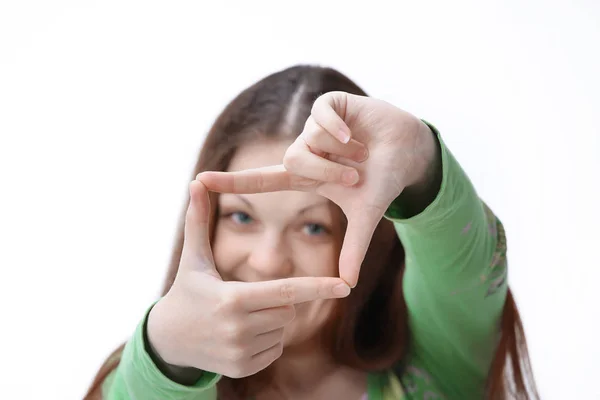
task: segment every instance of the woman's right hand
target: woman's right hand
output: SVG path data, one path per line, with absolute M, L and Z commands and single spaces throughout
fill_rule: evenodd
M 185 219 L 185 238 L 178 273 L 171 289 L 152 309 L 148 317 L 147 334 L 152 347 L 165 362 L 184 367 L 192 367 L 236 378 L 252 375 L 265 368 L 281 356 L 283 349 L 282 339 L 285 326 L 293 320 L 295 315 L 295 304 L 314 300 L 346 297 L 351 290 L 342 279 L 329 277 L 303 277 L 251 283 L 223 281 L 215 267 L 209 241 L 209 219 L 210 207 L 207 189 L 200 181 L 193 181 L 190 185 L 190 202 Z

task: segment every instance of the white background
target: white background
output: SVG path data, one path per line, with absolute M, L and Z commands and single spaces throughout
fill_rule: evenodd
M 387 100 L 435 124 L 476 185 L 481 195 L 504 221 L 509 237 L 510 278 L 526 327 L 537 380 L 544 399 L 600 399 L 599 260 L 600 86 L 600 4 L 595 1 L 472 1 L 364 2 L 352 6 L 338 2 L 214 2 L 208 6 L 199 1 L 0 1 L 0 336 L 0 397 L 8 399 L 79 399 L 107 354 L 130 335 L 147 307 L 158 295 L 197 150 L 214 118 L 234 95 L 268 73 L 299 63 L 316 63 L 336 67 L 363 86 L 368 93 Z

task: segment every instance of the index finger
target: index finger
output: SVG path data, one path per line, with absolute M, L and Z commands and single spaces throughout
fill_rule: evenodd
M 321 299 L 343 298 L 349 295 L 350 289 L 348 285 L 340 278 L 328 277 L 299 277 L 295 278 L 290 278 L 245 284 L 245 296 L 244 307 L 249 311 L 256 311 L 264 309 L 296 304 Z
M 286 190 L 294 190 L 292 178 L 291 174 L 287 171 L 283 165 L 277 165 L 240 171 L 230 172 L 223 172 L 209 171 L 201 173 L 195 178 L 201 182 L 210 190 L 214 192 L 225 193 L 236 193 L 240 194 L 247 193 L 255 193 L 270 192 Z

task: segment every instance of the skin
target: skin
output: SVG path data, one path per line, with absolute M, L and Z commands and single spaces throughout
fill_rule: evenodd
M 294 191 L 240 195 L 226 193 L 219 195 L 219 213 L 213 245 L 213 254 L 217 270 L 225 281 L 257 282 L 292 277 L 315 276 L 336 276 L 338 272 L 338 260 L 344 232 L 342 212 L 327 199 L 314 193 Z M 296 317 L 285 327 L 283 341 L 285 352 L 274 364 L 276 383 L 260 398 L 310 398 L 321 397 L 359 399 L 366 389 L 366 374 L 335 365 L 327 350 L 321 347 L 318 334 L 331 315 L 335 300 L 329 299 L 321 299 L 295 305 Z M 267 142 L 263 141 L 244 146 L 238 150 L 227 171 L 237 171 L 279 164 L 291 142 L 285 141 Z
M 282 164 L 236 172 L 223 172 L 207 171 L 196 176 L 209 190 L 222 193 L 248 194 L 292 190 L 317 193 L 329 199 L 340 207 L 347 219 L 347 226 L 339 258 L 339 276 L 351 287 L 356 287 L 361 265 L 376 227 L 391 203 L 402 193 L 403 202 L 412 204 L 406 211 L 413 213 L 427 206 L 426 197 L 421 195 L 429 193 L 429 172 L 436 163 L 436 141 L 429 127 L 414 116 L 383 101 L 362 96 L 351 95 L 343 92 L 328 92 L 316 100 L 301 134 L 286 151 Z
M 379 100 L 332 91 L 316 99 L 302 134 L 293 142 L 263 142 L 241 148 L 228 172 L 202 172 L 190 185 L 190 205 L 186 214 L 185 237 L 179 269 L 171 290 L 151 310 L 147 325 L 147 340 L 149 352 L 159 369 L 175 382 L 192 385 L 205 370 L 236 378 L 251 376 L 272 364 L 275 379 L 267 391 L 258 398 L 359 398 L 366 388 L 366 374 L 336 365 L 315 338 L 330 315 L 332 299 L 345 297 L 357 282 L 360 266 L 375 227 L 392 201 L 400 206 L 406 217 L 419 213 L 433 201 L 440 187 L 442 174 L 439 146 L 430 129 L 414 116 Z M 209 244 L 209 207 L 207 190 L 223 194 L 216 243 Z M 342 240 L 340 208 L 347 222 Z M 331 241 L 320 227 L 330 228 Z M 324 197 L 338 206 L 325 205 Z M 299 212 L 310 205 L 310 210 Z

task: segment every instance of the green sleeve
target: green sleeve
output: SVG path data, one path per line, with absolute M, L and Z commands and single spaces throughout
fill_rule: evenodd
M 213 373 L 204 373 L 198 382 L 192 386 L 181 385 L 170 380 L 161 373 L 145 350 L 143 331 L 148 312 L 145 317 L 138 325 L 133 336 L 125 347 L 119 365 L 115 371 L 105 379 L 102 390 L 104 400 L 112 400 L 140 399 L 149 400 L 215 400 L 217 396 L 216 385 L 221 376 Z
M 393 221 L 406 253 L 406 265 L 403 286 L 411 335 L 409 354 L 403 366 L 402 381 L 411 398 L 420 398 L 429 392 L 429 398 L 464 399 L 482 398 L 488 373 L 499 336 L 499 323 L 506 296 L 506 242 L 502 226 L 494 215 L 480 199 L 467 176 L 445 145 L 437 130 L 429 125 L 440 141 L 443 175 L 440 189 L 435 199 L 425 210 L 416 216 L 405 219 L 399 203 L 393 203 L 386 212 L 386 218 Z

